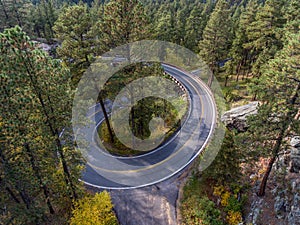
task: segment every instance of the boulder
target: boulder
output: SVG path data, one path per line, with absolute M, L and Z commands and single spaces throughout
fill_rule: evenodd
M 237 131 L 242 132 L 246 131 L 247 127 L 248 127 L 246 123 L 247 117 L 247 116 L 252 115 L 257 113 L 257 109 L 259 104 L 259 102 L 255 101 L 257 102 L 252 102 L 246 105 L 241 106 L 239 107 L 233 108 L 230 110 L 224 113 L 221 117 L 221 121 L 225 124 L 227 128 L 231 130 L 234 129 L 239 130 Z

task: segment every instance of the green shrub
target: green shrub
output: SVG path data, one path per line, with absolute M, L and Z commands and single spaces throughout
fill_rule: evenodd
M 210 200 L 205 195 L 202 199 L 198 196 L 193 195 L 187 199 L 183 202 L 182 207 L 184 209 L 182 212 L 183 220 L 183 224 L 192 225 L 223 225 L 224 223 L 222 222 L 221 213 L 219 209 L 217 209 L 214 202 Z

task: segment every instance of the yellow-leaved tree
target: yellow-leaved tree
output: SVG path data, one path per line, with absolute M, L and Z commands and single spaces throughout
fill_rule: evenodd
M 109 193 L 106 191 L 100 192 L 102 193 L 97 193 L 93 196 L 88 196 L 83 198 L 79 200 L 75 203 L 75 208 L 72 213 L 72 216 L 70 222 L 71 225 L 118 225 L 117 219 L 112 209 L 113 207 Z

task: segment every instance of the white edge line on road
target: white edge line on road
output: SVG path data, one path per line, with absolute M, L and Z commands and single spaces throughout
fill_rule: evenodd
M 207 145 L 211 138 L 214 131 L 215 126 L 216 122 L 216 105 L 211 91 L 204 82 L 200 79 L 197 81 L 202 81 L 203 86 L 208 95 L 212 102 L 215 110 L 213 110 L 213 121 L 212 119 L 213 124 L 212 125 L 208 136 L 202 146 L 199 150 L 186 164 L 186 165 L 180 168 L 171 174 L 159 180 L 145 184 L 136 186 L 124 187 L 108 187 L 97 185 L 92 184 L 83 180 L 79 179 L 82 182 L 87 185 L 101 189 L 112 190 L 126 190 L 140 188 L 153 185 L 159 183 L 168 179 L 172 177 L 176 174 L 178 173 L 188 166 L 195 158 L 199 156 Z M 183 72 L 187 74 L 191 74 L 191 73 L 178 68 L 168 64 L 162 64 L 167 66 L 180 72 Z M 193 77 L 195 77 L 194 74 Z

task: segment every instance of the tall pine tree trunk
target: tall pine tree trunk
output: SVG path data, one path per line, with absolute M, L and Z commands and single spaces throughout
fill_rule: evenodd
M 109 119 L 105 107 L 102 97 L 100 95 L 99 100 L 102 111 L 104 115 L 105 120 L 108 130 L 110 138 L 110 142 L 113 143 L 114 143 L 114 138 L 111 126 L 110 125 Z
M 22 200 L 26 206 L 27 209 L 29 209 L 32 202 L 25 190 L 22 190 L 22 189 L 18 187 L 16 188 L 21 189 L 20 191 L 19 192 L 22 199 Z
M 43 190 L 44 196 L 50 213 L 53 214 L 56 212 L 54 210 L 52 204 L 50 200 L 50 195 L 49 190 L 47 186 L 48 185 L 45 185 L 41 176 L 40 173 L 38 166 L 36 164 L 36 160 L 34 155 L 28 143 L 25 143 L 24 146 L 26 150 L 29 157 L 29 160 L 32 168 L 35 174 L 35 175 L 39 182 L 39 184 Z
M 225 79 L 224 86 L 227 87 L 229 78 L 229 75 L 226 75 Z
M 209 86 L 207 87 L 211 87 L 211 86 L 213 82 L 214 76 L 214 74 L 216 70 L 214 67 L 211 69 L 212 71 L 209 77 L 207 85 Z
M 20 204 L 21 202 L 20 201 L 9 187 L 4 188 L 6 189 L 6 190 L 9 194 L 14 200 L 16 203 Z
M 68 167 L 67 164 L 66 158 L 65 158 L 61 142 L 59 137 L 59 133 L 57 129 L 54 124 L 55 124 L 55 117 L 50 118 L 50 116 L 47 109 L 46 110 L 46 105 L 42 96 L 40 88 L 37 86 L 36 81 L 33 74 L 34 72 L 34 68 L 31 63 L 30 58 L 30 57 L 26 51 L 27 58 L 26 56 L 26 60 L 23 55 L 20 55 L 25 65 L 26 71 L 29 78 L 34 91 L 38 98 L 40 104 L 42 108 L 43 113 L 46 118 L 46 122 L 49 128 L 51 133 L 55 138 L 56 146 L 60 156 L 67 186 L 70 186 L 72 192 L 72 196 L 71 199 L 77 199 L 78 197 L 77 192 L 76 194 L 76 189 L 72 181 L 71 175 Z M 51 111 L 55 111 L 51 105 L 50 106 Z M 16 55 L 19 55 L 16 53 L 15 51 Z
M 5 189 L 11 197 L 16 203 L 20 204 L 21 202 L 17 197 L 13 191 L 12 189 L 7 186 L 5 188 Z M 6 185 L 1 182 L 3 182 L 3 179 L 0 178 L 0 185 L 4 185 L 2 186 Z
M 272 157 L 269 162 L 268 165 L 267 169 L 261 182 L 259 190 L 257 194 L 259 196 L 263 196 L 265 195 L 265 191 L 268 179 L 272 169 L 274 163 L 277 157 L 280 150 L 281 145 L 284 137 L 284 134 L 285 130 L 282 130 L 279 136 L 273 149 Z
M 242 64 L 242 62 L 240 62 L 236 70 L 236 74 L 237 74 L 236 78 L 236 82 L 240 81 L 239 80 L 240 72 Z
M 286 117 L 286 121 L 283 126 L 280 132 L 274 145 L 274 147 L 272 151 L 272 157 L 269 162 L 268 165 L 267 169 L 260 185 L 259 192 L 256 194 L 259 196 L 264 196 L 267 183 L 268 179 L 272 169 L 274 163 L 276 159 L 281 148 L 282 143 L 284 138 L 285 138 L 285 133 L 289 130 L 290 124 L 290 122 L 289 122 L 291 118 L 295 118 L 298 114 L 298 111 L 294 112 L 290 110 L 290 111 L 287 112 Z M 300 83 L 299 83 L 296 88 L 295 93 L 289 101 L 289 105 L 293 105 L 295 104 L 298 97 L 298 93 L 300 89 Z

